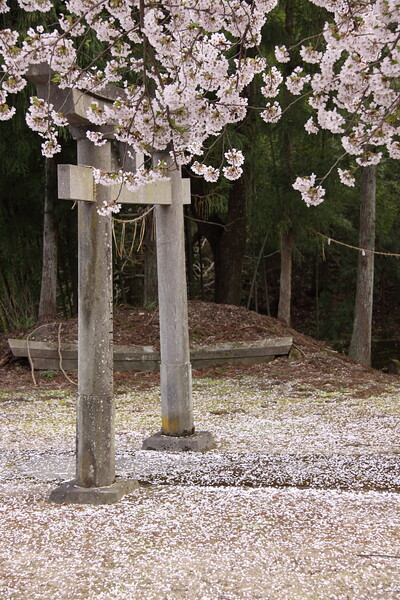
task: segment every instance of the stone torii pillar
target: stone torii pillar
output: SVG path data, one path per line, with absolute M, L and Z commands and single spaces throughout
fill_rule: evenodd
M 112 302 L 112 254 L 111 219 L 100 217 L 96 209 L 109 199 L 110 191 L 106 188 L 98 190 L 95 203 L 79 203 L 78 212 L 79 286 L 79 318 L 77 422 L 76 443 L 76 478 L 51 491 L 50 502 L 66 503 L 110 504 L 118 501 L 126 493 L 136 486 L 137 482 L 115 479 L 115 407 L 113 393 Z M 112 128 L 104 128 L 109 138 L 103 147 L 94 147 L 86 137 L 86 131 L 91 125 L 87 118 L 87 110 L 94 99 L 104 104 L 112 102 L 114 91 L 107 88 L 99 98 L 75 89 L 60 89 L 51 82 L 52 74 L 47 64 L 33 65 L 28 74 L 30 81 L 36 85 L 38 96 L 52 103 L 56 110 L 63 113 L 77 142 L 78 150 L 78 163 L 108 170 L 113 169 L 112 150 Z
M 187 294 L 186 277 L 184 235 L 183 189 L 180 169 L 168 152 L 154 153 L 153 160 L 156 166 L 159 160 L 163 160 L 167 167 L 171 186 L 171 205 L 156 205 L 155 210 L 159 311 L 160 329 L 160 353 L 161 357 L 160 372 L 162 423 L 162 431 L 144 440 L 142 449 L 173 451 L 182 450 L 203 451 L 215 446 L 212 434 L 206 431 L 196 432 L 193 419 L 192 394 L 192 378 L 189 347 Z
M 167 154 L 162 156 L 168 167 L 169 179 L 148 184 L 142 189 L 135 193 L 128 191 L 126 186 L 117 184 L 106 187 L 94 184 L 92 169 L 86 166 L 62 165 L 58 166 L 59 186 L 59 198 L 78 202 L 79 206 L 95 204 L 107 198 L 117 201 L 122 204 L 142 204 L 155 205 L 156 213 L 156 237 L 158 273 L 161 363 L 160 367 L 162 427 L 162 431 L 144 440 L 142 449 L 163 450 L 185 450 L 202 451 L 210 448 L 215 444 L 210 432 L 195 432 L 193 417 L 191 366 L 190 362 L 184 242 L 183 205 L 190 203 L 190 180 L 181 178 L 180 171 Z M 78 356 L 79 375 L 86 372 L 85 366 L 80 363 L 79 356 L 85 356 L 91 347 L 92 340 L 88 338 Z M 87 263 L 89 269 L 92 260 L 88 254 L 82 252 L 78 261 Z M 82 330 L 79 336 L 79 345 L 87 339 Z M 90 230 L 84 227 L 82 234 L 84 238 L 90 236 Z M 98 363 L 98 376 L 105 377 Z M 84 427 L 79 434 L 85 438 Z M 104 189 L 109 195 L 104 197 Z
M 87 118 L 87 110 L 95 99 L 101 106 L 113 102 L 118 90 L 110 85 L 99 93 L 88 93 L 76 89 L 62 90 L 52 83 L 48 65 L 32 66 L 29 79 L 37 86 L 38 96 L 50 101 L 67 119 L 78 146 L 78 166 L 59 165 L 59 197 L 78 201 L 79 293 L 79 326 L 76 479 L 53 490 L 50 499 L 55 502 L 86 503 L 100 504 L 116 502 L 136 483 L 115 479 L 114 420 L 112 334 L 112 271 L 111 218 L 98 215 L 97 209 L 112 198 L 124 203 L 157 204 L 156 226 L 159 286 L 161 363 L 162 431 L 144 441 L 143 448 L 162 450 L 204 450 L 213 446 L 213 438 L 209 432 L 195 433 L 193 421 L 190 359 L 189 355 L 183 221 L 183 204 L 190 201 L 190 190 L 166 152 L 170 180 L 148 185 L 137 194 L 130 193 L 124 186 L 94 186 L 92 167 L 112 171 L 116 166 L 113 162 L 112 152 L 113 126 L 105 126 L 102 130 L 108 139 L 104 146 L 96 147 L 86 137 L 86 131 L 94 128 Z
M 110 139 L 102 147 L 96 147 L 86 138 L 86 126 L 71 126 L 71 131 L 78 144 L 78 165 L 58 165 L 59 198 L 78 202 L 78 275 L 79 279 L 78 318 L 78 375 L 76 457 L 76 475 L 75 479 L 53 490 L 50 496 L 50 501 L 62 503 L 109 503 L 117 501 L 135 486 L 135 482 L 115 479 L 115 460 L 114 433 L 115 409 L 113 394 L 113 360 L 112 337 L 113 322 L 112 307 L 112 250 L 111 217 L 98 215 L 98 208 L 115 199 L 122 203 L 149 204 L 160 203 L 171 204 L 171 186 L 169 181 L 159 182 L 135 194 L 118 185 L 111 186 L 95 185 L 92 166 L 109 172 L 116 169 L 112 154 L 112 145 Z M 186 202 L 190 202 L 190 190 L 186 184 Z M 192 411 L 185 417 L 192 419 Z M 180 189 L 179 197 L 183 199 L 183 193 Z M 179 187 L 184 187 L 179 179 Z
M 113 394 L 113 349 L 112 345 L 113 325 L 112 248 L 111 217 L 99 216 L 97 209 L 110 199 L 110 189 L 99 185 L 93 202 L 78 201 L 78 379 L 76 439 L 76 479 L 53 490 L 49 501 L 60 503 L 79 503 L 106 504 L 118 501 L 126 493 L 135 487 L 136 482 L 116 479 L 115 470 L 115 404 Z M 110 171 L 113 167 L 111 140 L 101 147 L 95 147 L 86 137 L 86 127 L 70 127 L 77 142 L 77 159 L 79 165 L 88 165 Z

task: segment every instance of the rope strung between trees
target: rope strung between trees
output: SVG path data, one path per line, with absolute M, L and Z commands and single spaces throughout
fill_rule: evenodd
M 398 253 L 385 252 L 373 250 L 362 248 L 349 244 L 345 243 L 313 230 L 315 234 L 327 240 L 329 246 L 331 242 L 352 249 L 356 250 L 360 252 L 364 255 L 368 253 L 376 255 L 387 256 L 398 258 L 400 258 L 400 254 Z

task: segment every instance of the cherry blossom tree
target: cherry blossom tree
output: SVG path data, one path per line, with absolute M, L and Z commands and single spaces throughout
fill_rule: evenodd
M 58 16 L 53 27 L 29 27 L 24 36 L 9 28 L 0 31 L 0 60 L 3 70 L 0 86 L 0 120 L 10 119 L 16 111 L 8 97 L 24 89 L 30 64 L 48 63 L 52 71 L 52 81 L 60 87 L 96 91 L 110 84 L 118 88 L 118 96 L 112 107 L 103 107 L 93 101 L 87 116 L 93 126 L 87 135 L 96 146 L 105 143 L 101 127 L 106 123 L 114 125 L 116 139 L 126 144 L 130 152 L 171 155 L 176 166 L 190 165 L 194 173 L 213 183 L 222 175 L 232 181 L 241 177 L 244 156 L 226 141 L 219 165 L 208 165 L 207 151 L 228 125 L 242 121 L 249 107 L 244 91 L 257 74 L 263 77 L 261 90 L 266 100 L 264 107 L 259 107 L 261 116 L 267 123 L 277 123 L 283 112 L 277 98 L 282 85 L 293 95 L 307 95 L 315 114 L 304 125 L 311 136 L 324 129 L 341 136 L 344 164 L 337 170 L 342 184 L 353 186 L 356 169 L 378 164 L 385 154 L 400 159 L 399 77 L 400 73 L 400 8 L 396 0 L 311 0 L 331 14 L 320 35 L 310 38 L 298 48 L 276 47 L 277 63 L 289 63 L 290 52 L 299 50 L 303 63 L 285 78 L 277 66 L 269 66 L 258 50 L 262 28 L 278 0 L 171 0 L 148 2 L 144 0 L 69 0 L 62 2 L 47 0 L 18 0 L 20 10 L 46 12 L 55 8 Z M 33 97 L 27 116 L 27 124 L 43 138 L 42 152 L 49 158 L 59 151 L 58 128 L 66 124 L 64 117 L 46 100 Z M 148 168 L 148 161 L 133 172 L 95 173 L 96 181 L 106 184 L 125 182 L 131 191 L 151 181 L 165 177 L 168 159 Z M 299 174 L 293 185 L 308 205 L 318 205 L 324 200 L 323 175 Z M 103 213 L 119 210 L 118 203 L 104 206 Z M 0 13 L 8 13 L 8 0 L 0 0 Z
M 106 123 L 114 123 L 116 139 L 127 144 L 130 151 L 150 154 L 162 151 L 170 152 L 178 166 L 193 162 L 192 171 L 210 181 L 216 181 L 221 174 L 233 181 L 242 174 L 243 154 L 227 145 L 219 166 L 209 166 L 203 157 L 207 150 L 207 141 L 223 133 L 225 125 L 243 120 L 247 110 L 247 99 L 241 94 L 256 74 L 267 71 L 266 61 L 259 54 L 254 58 L 248 51 L 260 43 L 261 29 L 277 0 L 167 0 L 163 2 L 146 2 L 142 0 L 71 0 L 57 4 L 58 20 L 53 28 L 30 27 L 23 36 L 8 28 L 0 32 L 0 53 L 3 64 L 0 93 L 0 119 L 10 119 L 15 111 L 7 97 L 24 88 L 29 67 L 33 64 L 47 63 L 53 72 L 52 81 L 60 87 L 96 91 L 110 84 L 118 87 L 120 92 L 113 106 L 104 108 L 93 101 L 87 116 L 93 127 L 87 136 L 96 146 L 105 143 L 100 127 Z M 64 117 L 46 100 L 33 97 L 27 116 L 27 124 L 43 138 L 42 153 L 49 158 L 60 150 L 58 128 L 66 124 Z M 135 172 L 96 173 L 96 180 L 105 183 L 125 182 L 132 191 L 145 183 L 164 176 L 165 165 L 161 162 L 150 170 L 143 165 Z M 48 12 L 56 3 L 49 0 L 17 0 L 21 10 Z M 0 13 L 9 11 L 8 0 L 0 0 Z M 119 206 L 105 206 L 105 211 L 117 211 Z M 99 51 L 91 51 L 93 36 Z
M 286 80 L 285 84 L 292 94 L 308 94 L 311 107 L 315 109 L 315 115 L 306 122 L 305 127 L 310 135 L 316 134 L 321 128 L 340 135 L 346 161 L 354 160 L 347 169 L 337 169 L 341 182 L 348 186 L 355 186 L 354 172 L 359 168 L 378 164 L 385 154 L 396 159 L 400 159 L 400 101 L 399 86 L 400 64 L 400 5 L 394 0 L 311 0 L 315 4 L 325 8 L 332 13 L 332 21 L 325 24 L 322 34 L 301 46 L 300 53 L 305 65 L 296 68 Z M 323 177 L 318 181 L 314 173 L 305 177 L 298 177 L 293 185 L 308 205 L 317 205 L 324 200 Z M 275 123 L 281 109 L 275 101 L 262 113 L 265 119 Z M 281 80 L 281 73 L 271 72 L 270 96 L 277 94 Z M 279 62 L 288 62 L 291 50 L 280 46 L 276 51 L 276 57 Z M 307 72 L 307 63 L 313 66 L 313 72 Z
M 0 54 L 3 64 L 0 93 L 0 119 L 10 119 L 16 110 L 7 101 L 8 95 L 20 91 L 26 84 L 26 74 L 31 64 L 48 63 L 54 73 L 53 79 L 61 88 L 74 87 L 92 91 L 111 84 L 121 87 L 121 94 L 112 107 L 103 109 L 94 102 L 88 116 L 94 127 L 88 135 L 95 145 L 105 142 L 99 127 L 106 122 L 114 122 L 117 139 L 127 143 L 132 151 L 146 152 L 169 150 L 178 165 L 192 163 L 193 172 L 212 182 L 222 174 L 233 181 L 241 176 L 243 156 L 229 147 L 217 168 L 206 164 L 206 141 L 222 133 L 226 125 L 243 120 L 248 107 L 242 92 L 258 72 L 263 76 L 262 92 L 268 100 L 260 115 L 267 122 L 275 123 L 283 113 L 277 97 L 283 78 L 277 67 L 269 67 L 262 56 L 248 50 L 258 46 L 268 13 L 275 7 L 277 0 L 173 0 L 148 3 L 143 0 L 74 0 L 58 3 L 48 0 L 17 0 L 21 10 L 46 12 L 57 6 L 58 21 L 53 28 L 28 27 L 25 37 L 10 29 L 0 31 Z M 385 150 L 394 158 L 400 158 L 398 80 L 400 72 L 399 7 L 395 0 L 311 0 L 333 14 L 320 36 L 311 39 L 299 48 L 305 67 L 296 67 L 284 83 L 292 94 L 306 93 L 317 114 L 304 125 L 311 136 L 321 128 L 341 136 L 344 153 L 355 158 L 355 164 L 339 171 L 341 182 L 353 186 L 355 168 L 379 163 Z M 27 123 L 44 138 L 43 153 L 49 157 L 60 150 L 56 130 L 66 122 L 47 101 L 32 98 Z M 324 191 L 315 174 L 296 179 L 294 186 L 309 205 L 318 205 L 324 198 Z M 118 177 L 134 189 L 152 179 L 163 176 L 162 168 L 149 170 L 142 168 L 135 173 L 112 175 L 113 182 Z M 279 62 L 289 62 L 290 49 L 276 47 L 276 57 Z M 91 36 L 97 38 L 98 52 L 90 52 Z M 0 0 L 0 13 L 9 11 L 8 0 Z M 106 184 L 108 175 L 97 174 Z M 307 64 L 312 65 L 313 73 L 307 72 Z
M 308 206 L 320 204 L 324 199 L 323 181 L 343 158 L 347 168 L 338 168 L 338 175 L 343 184 L 351 187 L 355 185 L 355 172 L 361 167 L 361 202 L 360 247 L 364 249 L 359 258 L 354 326 L 350 351 L 351 356 L 366 365 L 371 364 L 371 339 L 374 257 L 375 199 L 375 167 L 386 154 L 395 159 L 400 158 L 400 115 L 399 111 L 400 39 L 399 4 L 391 0 L 312 0 L 314 4 L 325 8 L 332 13 L 333 19 L 325 24 L 322 34 L 310 40 L 299 49 L 304 65 L 295 69 L 285 80 L 285 86 L 294 95 L 306 94 L 315 113 L 305 124 L 306 131 L 312 135 L 324 129 L 340 136 L 344 153 L 326 175 L 317 179 L 317 175 L 298 176 L 293 185 Z M 263 114 L 264 119 L 273 123 L 280 118 L 281 108 L 276 102 L 269 104 Z M 263 91 L 275 98 L 282 82 L 281 73 L 275 72 L 271 77 L 271 85 Z M 276 48 L 276 60 L 281 63 L 287 63 L 293 50 L 283 46 Z

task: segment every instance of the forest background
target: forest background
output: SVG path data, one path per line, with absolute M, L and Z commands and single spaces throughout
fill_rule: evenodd
M 186 208 L 186 254 L 189 298 L 243 306 L 282 319 L 300 331 L 332 343 L 339 349 L 347 349 L 352 335 L 359 247 L 361 186 L 359 180 L 354 188 L 343 187 L 334 176 L 325 180 L 326 201 L 318 207 L 307 207 L 292 187 L 295 177 L 310 172 L 327 173 L 342 152 L 338 138 L 324 130 L 311 137 L 303 127 L 311 113 L 306 98 L 293 97 L 287 89 L 283 89 L 278 100 L 286 109 L 279 123 L 267 124 L 252 110 L 243 122 L 229 128 L 227 135 L 231 145 L 242 150 L 246 159 L 243 178 L 232 182 L 206 183 L 187 170 L 183 175 L 192 178 L 192 205 Z M 31 326 L 38 322 L 74 316 L 77 310 L 77 255 L 75 206 L 57 199 L 56 163 L 76 163 L 74 140 L 65 135 L 61 154 L 51 159 L 42 158 L 39 138 L 25 124 L 24 115 L 32 88 L 16 96 L 17 117 L 0 125 L 0 331 L 5 332 Z M 400 338 L 400 320 L 397 309 L 400 282 L 398 237 L 400 168 L 398 160 L 385 159 L 376 170 L 376 244 L 372 333 L 375 339 Z M 157 304 L 156 269 L 152 214 L 141 215 L 141 209 L 124 207 L 123 214 L 114 219 L 114 265 L 115 303 L 151 306 Z M 277 43 L 292 47 L 305 38 L 319 32 L 327 16 L 323 9 L 300 0 L 286 0 L 273 11 L 263 31 L 263 51 L 270 64 L 274 63 L 274 49 Z M 1 16 L 1 28 L 18 25 L 15 19 L 34 20 L 44 16 L 11 11 Z M 252 83 L 246 90 L 250 106 L 261 106 L 258 86 Z M 290 74 L 301 60 L 294 51 L 284 69 Z M 222 148 L 215 144 L 215 155 L 219 156 Z

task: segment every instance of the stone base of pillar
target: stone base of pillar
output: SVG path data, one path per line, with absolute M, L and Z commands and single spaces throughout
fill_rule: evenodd
M 49 502 L 61 504 L 88 504 L 97 505 L 112 504 L 120 501 L 123 496 L 129 493 L 139 486 L 138 482 L 134 480 L 117 479 L 116 482 L 109 486 L 85 488 L 77 485 L 75 480 L 69 481 L 54 489 L 49 496 Z
M 205 431 L 201 431 L 188 436 L 174 436 L 166 435 L 161 432 L 159 432 L 145 439 L 142 445 L 142 450 L 171 451 L 169 452 L 186 451 L 200 452 L 208 450 L 216 446 L 212 433 Z

